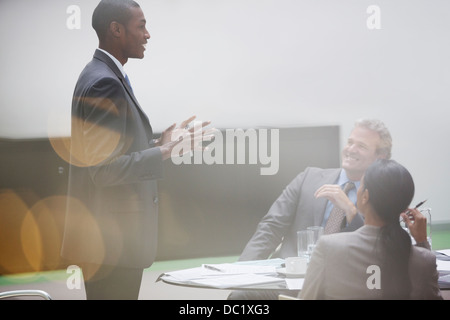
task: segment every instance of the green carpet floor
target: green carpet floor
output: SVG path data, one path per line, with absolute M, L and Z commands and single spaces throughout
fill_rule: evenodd
M 164 272 L 189 268 L 193 267 L 197 267 L 204 263 L 228 263 L 237 261 L 238 256 L 228 256 L 226 257 L 213 257 L 163 261 L 156 261 L 148 270 Z M 55 270 L 53 271 L 47 271 L 31 273 L 17 274 L 0 276 L 0 286 L 5 285 L 28 283 L 32 283 L 44 281 L 66 279 L 67 275 L 66 270 Z M 433 226 L 432 241 L 432 249 L 435 250 L 450 249 L 450 227 L 449 223 L 435 228 Z

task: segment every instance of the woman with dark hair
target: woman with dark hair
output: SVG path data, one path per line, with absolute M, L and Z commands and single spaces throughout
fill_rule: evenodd
M 413 180 L 407 169 L 393 160 L 380 159 L 376 161 L 367 169 L 357 193 L 357 208 L 364 217 L 364 226 L 354 232 L 333 234 L 322 236 L 319 240 L 310 261 L 302 290 L 298 296 L 302 299 L 442 299 L 438 284 L 438 274 L 435 255 L 428 249 L 412 245 L 410 236 L 400 225 L 400 217 L 407 210 L 417 217 L 421 215 L 417 209 L 407 209 L 413 199 L 415 189 Z

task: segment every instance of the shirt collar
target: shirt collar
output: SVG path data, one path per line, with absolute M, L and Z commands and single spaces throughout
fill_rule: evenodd
M 347 176 L 346 171 L 343 169 L 342 169 L 339 177 L 337 183 L 339 185 L 342 187 L 348 182 L 351 181 Z M 359 187 L 360 183 L 360 181 L 352 181 L 355 185 L 356 191 Z
M 124 69 L 122 64 L 111 54 L 105 50 L 100 48 L 97 49 L 103 52 L 111 58 L 112 60 L 116 65 L 121 72 L 124 78 L 126 77 L 126 73 Z

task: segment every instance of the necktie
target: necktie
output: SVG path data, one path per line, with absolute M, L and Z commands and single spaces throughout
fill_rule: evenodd
M 335 206 L 334 206 L 330 213 L 329 217 L 326 224 L 324 231 L 325 234 L 335 233 L 340 231 L 342 222 L 345 216 L 345 212 L 341 209 Z M 344 187 L 344 191 L 347 195 L 349 191 L 355 187 L 354 183 L 352 182 L 347 182 Z
M 129 79 L 128 75 L 125 75 L 125 80 L 132 91 L 133 91 L 130 80 Z

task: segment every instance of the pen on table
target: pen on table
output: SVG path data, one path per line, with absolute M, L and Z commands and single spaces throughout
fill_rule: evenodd
M 222 272 L 222 270 L 218 268 L 207 264 L 203 264 L 203 267 L 207 269 L 215 271 Z

